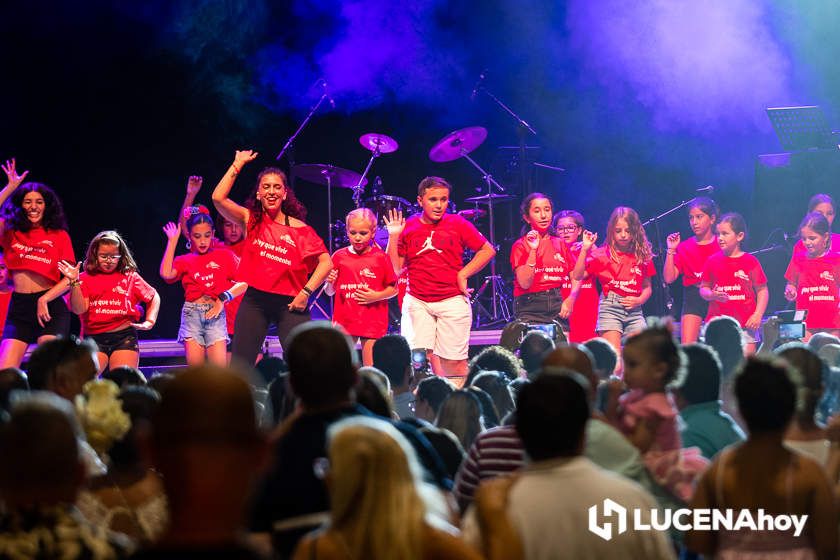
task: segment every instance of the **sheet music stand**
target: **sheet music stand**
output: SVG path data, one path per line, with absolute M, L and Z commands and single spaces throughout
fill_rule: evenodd
M 803 106 L 799 107 L 789 107 L 767 108 L 767 114 L 784 150 L 792 152 L 814 149 L 837 148 L 838 141 L 833 135 L 823 112 L 819 106 Z

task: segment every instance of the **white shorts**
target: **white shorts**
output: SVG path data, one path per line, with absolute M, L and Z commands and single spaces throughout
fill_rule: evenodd
M 435 355 L 448 360 L 462 360 L 468 358 L 470 332 L 472 320 L 472 309 L 466 296 L 460 295 L 436 302 L 425 302 L 406 293 L 403 301 L 402 310 L 401 333 L 407 340 L 410 347 L 432 349 Z

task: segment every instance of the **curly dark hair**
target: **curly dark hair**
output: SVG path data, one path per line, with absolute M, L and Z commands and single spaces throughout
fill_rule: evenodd
M 307 211 L 303 204 L 299 202 L 289 184 L 286 174 L 278 168 L 272 167 L 266 167 L 258 174 L 256 184 L 246 202 L 246 206 L 250 214 L 250 220 L 246 227 L 248 231 L 252 230 L 262 219 L 263 211 L 263 207 L 261 202 L 257 200 L 256 195 L 262 180 L 267 174 L 275 174 L 281 177 L 282 182 L 286 190 L 286 196 L 281 205 L 281 211 L 288 216 L 304 221 L 307 215 Z
M 61 202 L 55 192 L 45 184 L 32 182 L 28 182 L 19 186 L 5 203 L 0 212 L 8 230 L 27 232 L 34 226 L 23 211 L 23 199 L 29 192 L 37 192 L 43 196 L 45 206 L 41 224 L 45 230 L 68 230 L 67 222 Z

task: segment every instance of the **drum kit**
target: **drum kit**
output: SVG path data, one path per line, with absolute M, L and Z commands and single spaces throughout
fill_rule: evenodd
M 331 251 L 348 244 L 343 221 L 333 221 L 332 188 L 353 189 L 352 199 L 356 208 L 367 207 L 377 216 L 377 230 L 374 235 L 375 242 L 384 249 L 389 237 L 382 221 L 391 210 L 398 210 L 405 216 L 420 212 L 419 206 L 401 197 L 374 191 L 371 197 L 364 198 L 369 173 L 376 159 L 385 154 L 389 154 L 398 150 L 400 144 L 394 139 L 381 133 L 368 133 L 359 138 L 360 144 L 371 153 L 365 169 L 361 174 L 329 164 L 299 164 L 291 166 L 291 173 L 295 178 L 327 187 L 327 217 L 329 225 L 328 246 Z M 488 241 L 496 248 L 494 206 L 511 201 L 515 197 L 505 194 L 505 189 L 469 155 L 483 143 L 487 136 L 487 131 L 484 127 L 472 126 L 451 132 L 435 144 L 429 152 L 429 160 L 440 163 L 464 159 L 478 170 L 486 186 L 486 193 L 465 199 L 475 207 L 457 213 L 470 221 L 476 222 L 486 217 L 488 221 Z M 490 265 L 490 272 L 476 292 L 471 302 L 475 308 L 475 327 L 510 322 L 512 315 L 511 298 L 493 259 Z M 455 205 L 450 202 L 449 211 L 455 213 Z

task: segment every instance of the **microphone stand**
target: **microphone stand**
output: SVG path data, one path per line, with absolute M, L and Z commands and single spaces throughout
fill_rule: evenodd
M 326 90 L 315 104 L 313 105 L 305 118 L 294 133 L 288 139 L 275 159 L 279 160 L 288 152 L 289 167 L 290 173 L 290 180 L 292 188 L 294 188 L 294 182 L 295 178 L 291 171 L 294 166 L 293 147 L 294 142 L 308 124 L 313 116 L 328 97 Z
M 664 264 L 666 259 L 662 247 L 662 238 L 660 230 L 660 221 L 669 215 L 683 208 L 692 202 L 696 197 L 689 198 L 691 199 L 681 201 L 678 205 L 642 223 L 643 228 L 653 223 L 655 231 L 656 251 L 657 260 L 660 260 L 660 293 L 661 300 L 658 305 L 662 315 L 670 314 L 673 307 L 673 300 L 668 283 L 664 279 Z

